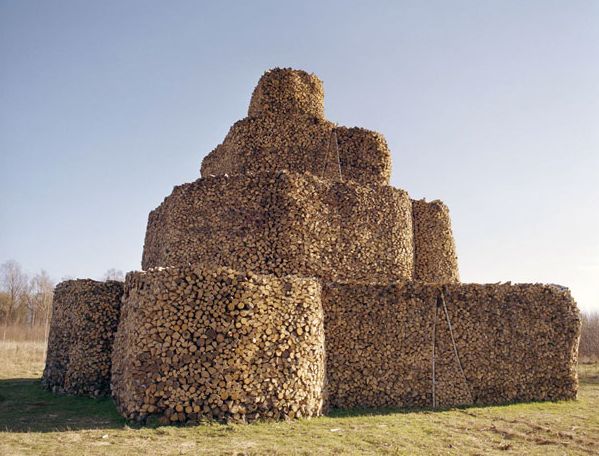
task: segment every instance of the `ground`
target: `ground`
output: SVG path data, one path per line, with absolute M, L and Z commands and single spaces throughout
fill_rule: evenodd
M 569 455 L 599 454 L 599 363 L 579 365 L 580 387 L 578 400 L 549 403 L 530 403 L 491 407 L 474 407 L 441 411 L 368 410 L 334 411 L 327 417 L 298 421 L 244 425 L 207 424 L 193 427 L 137 427 L 126 423 L 117 413 L 110 399 L 99 400 L 53 395 L 41 389 L 39 380 L 43 367 L 44 344 L 39 342 L 0 342 L 0 455 L 127 455 L 268 454 L 280 455 L 295 454 L 427 454 L 486 455 L 490 454 Z

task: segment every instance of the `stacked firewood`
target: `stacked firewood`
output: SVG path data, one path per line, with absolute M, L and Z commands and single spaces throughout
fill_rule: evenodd
M 521 401 L 571 399 L 576 397 L 577 388 L 576 365 L 580 322 L 577 308 L 569 292 L 558 287 L 535 284 L 425 284 L 417 282 L 378 285 L 329 283 L 324 286 L 322 300 L 325 317 L 328 391 L 332 407 L 442 407 L 466 404 L 496 404 Z
M 189 263 L 209 264 L 281 276 L 292 274 L 336 280 L 393 280 L 413 277 L 413 244 L 411 202 L 406 192 L 388 186 L 366 187 L 354 183 L 323 180 L 309 174 L 279 172 L 242 176 L 204 178 L 175 188 L 173 192 L 149 217 L 142 264 L 143 269 Z
M 559 286 L 535 284 L 508 284 L 451 284 L 444 287 L 444 296 L 464 371 L 472 392 L 473 401 L 478 404 L 493 404 L 520 401 L 575 399 L 578 387 L 576 369 L 580 331 L 580 314 L 569 290 Z
M 364 185 L 388 185 L 391 172 L 391 154 L 384 136 L 380 133 L 357 127 L 348 128 L 340 126 L 335 128 L 333 139 L 337 138 L 338 153 L 340 160 L 342 178 L 356 181 Z
M 448 208 L 444 203 L 438 200 L 427 202 L 423 200 L 412 200 L 413 214 L 414 246 L 414 280 L 426 282 L 459 282 L 459 275 L 456 249 L 451 227 L 451 221 Z
M 239 272 L 224 268 L 213 269 L 196 266 L 176 267 L 127 274 L 121 321 L 113 353 L 112 391 L 119 410 L 126 418 L 142 421 L 151 415 L 159 416 L 162 422 L 194 422 L 204 419 L 244 421 L 316 416 L 322 412 L 324 379 L 324 333 L 319 281 L 288 277 L 282 279 Z
M 580 321 L 576 306 L 568 291 L 554 285 L 460 285 L 456 253 L 448 209 L 442 202 L 411 201 L 406 192 L 389 186 L 390 154 L 383 135 L 363 129 L 340 127 L 324 119 L 323 83 L 314 75 L 287 69 L 276 69 L 264 74 L 252 96 L 248 117 L 234 124 L 223 142 L 202 163 L 202 179 L 177 187 L 149 217 L 142 262 L 145 272 L 128 273 L 121 310 L 121 282 L 65 281 L 56 288 L 44 384 L 53 391 L 98 395 L 110 390 L 122 415 L 141 422 L 154 415 L 164 423 L 195 422 L 206 419 L 245 421 L 317 416 L 327 403 L 335 407 L 434 407 L 575 398 L 577 389 L 576 363 Z
M 275 69 L 264 74 L 253 94 L 248 117 L 233 126 L 222 145 L 204 159 L 202 170 L 203 179 L 177 187 L 149 217 L 142 263 L 144 269 L 188 263 L 211 264 L 276 275 L 295 274 L 333 280 L 385 281 L 409 278 L 425 281 L 459 281 L 457 261 L 448 210 L 441 202 L 407 201 L 407 194 L 386 185 L 390 171 L 390 154 L 382 135 L 358 128 L 337 127 L 324 119 L 322 82 L 314 75 L 288 69 Z
M 53 311 L 49 337 L 46 364 L 42 380 L 42 385 L 55 392 L 97 396 L 109 393 L 112 346 L 118 323 L 123 286 L 122 282 L 114 281 L 101 282 L 86 279 L 82 280 L 70 280 L 59 283 L 54 291 Z
M 203 160 L 201 172 L 203 177 L 226 174 L 230 175 L 258 173 L 268 171 L 286 170 L 303 173 L 308 172 L 317 176 L 337 180 L 352 180 L 365 185 L 386 185 L 389 181 L 391 165 L 390 154 L 386 141 L 381 134 L 359 128 L 338 127 L 324 118 L 324 99 L 322 83 L 316 76 L 300 71 L 284 69 L 276 69 L 266 73 L 261 79 L 253 94 L 248 117 L 234 124 L 223 142 Z
M 274 68 L 264 73 L 252 95 L 248 112 L 248 116 L 253 117 L 268 115 L 287 117 L 299 114 L 308 115 L 319 118 L 324 118 L 324 90 L 322 81 L 315 75 L 301 70 L 295 70 L 288 68 Z

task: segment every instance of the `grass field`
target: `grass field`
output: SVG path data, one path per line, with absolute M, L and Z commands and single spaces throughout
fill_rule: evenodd
M 43 367 L 43 342 L 0 342 L 0 455 L 116 455 L 275 454 L 448 454 L 471 455 L 506 454 L 554 455 L 599 454 L 599 364 L 581 364 L 579 371 L 581 383 L 578 401 L 518 404 L 498 407 L 476 407 L 443 411 L 405 411 L 399 410 L 335 411 L 328 417 L 290 422 L 243 425 L 208 424 L 194 427 L 161 427 L 141 428 L 129 425 L 120 417 L 109 399 L 97 400 L 53 395 L 41 390 L 39 380 Z

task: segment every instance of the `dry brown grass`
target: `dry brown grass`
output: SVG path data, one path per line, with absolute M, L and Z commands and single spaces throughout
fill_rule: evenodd
M 17 342 L 24 341 L 29 341 L 45 343 L 46 339 L 46 328 L 43 326 L 32 326 L 14 324 L 6 326 L 3 323 L 0 327 L 0 340 Z
M 582 362 L 599 362 L 599 312 L 588 312 L 582 314 L 582 321 L 581 336 L 579 350 L 579 357 Z
M 0 379 L 7 378 L 24 377 L 22 378 L 40 377 L 43 371 L 46 352 L 46 344 L 44 327 L 33 327 L 18 325 L 12 325 L 8 326 L 3 326 L 1 329 L 4 340 L 0 339 Z
M 25 341 L 8 341 L 0 342 L 0 378 L 30 378 L 41 377 L 44 365 L 45 355 L 45 348 L 46 346 L 44 342 Z

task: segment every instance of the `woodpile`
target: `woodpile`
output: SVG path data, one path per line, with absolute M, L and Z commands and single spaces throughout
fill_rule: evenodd
M 324 118 L 324 96 L 321 82 L 316 76 L 300 71 L 285 69 L 275 69 L 264 74 L 255 90 L 250 105 L 249 116 L 233 125 L 222 144 L 204 158 L 201 170 L 202 176 L 250 174 L 286 170 L 301 173 L 310 173 L 322 178 L 355 181 L 363 185 L 386 185 L 389 181 L 391 166 L 390 152 L 382 134 L 359 128 L 340 127 Z M 331 175 L 327 170 L 332 165 L 341 170 Z M 336 143 L 332 152 L 331 142 Z
M 315 75 L 301 70 L 294 70 L 287 68 L 276 68 L 268 71 L 261 78 L 252 95 L 248 111 L 248 116 L 255 117 L 269 115 L 284 117 L 289 117 L 300 114 L 312 116 L 318 118 L 324 118 L 324 90 L 322 81 Z
M 444 203 L 438 200 L 427 202 L 423 200 L 412 200 L 413 216 L 414 244 L 414 280 L 426 282 L 459 282 L 459 276 L 457 256 L 451 225 L 451 221 L 448 208 Z
M 192 183 L 176 187 L 173 192 L 149 217 L 142 263 L 143 269 L 193 263 L 231 267 L 238 270 L 283 276 L 290 274 L 334 280 L 393 280 L 413 277 L 413 246 L 411 202 L 406 192 L 389 186 L 367 187 L 353 183 L 323 180 L 309 174 L 279 172 L 242 176 L 202 178 Z
M 97 396 L 110 393 L 111 354 L 113 342 L 118 323 L 123 284 L 117 281 L 98 282 L 93 280 L 70 280 L 59 283 L 54 291 L 52 320 L 49 335 L 46 364 L 41 383 L 53 392 Z
M 317 416 L 322 412 L 324 379 L 324 334 L 319 282 L 315 280 L 287 277 L 281 279 L 240 272 L 225 268 L 205 268 L 198 266 L 184 266 L 127 274 L 121 319 L 113 353 L 112 392 L 120 412 L 127 418 L 142 421 L 151 415 L 158 415 L 163 422 L 195 422 L 204 419 L 245 421 Z
M 521 401 L 572 399 L 576 397 L 577 385 L 576 368 L 580 321 L 579 313 L 569 291 L 552 286 L 533 284 L 426 284 L 419 282 L 399 282 L 383 285 L 344 283 L 328 283 L 323 286 L 322 302 L 325 316 L 328 392 L 330 403 L 333 407 L 443 407 L 467 404 L 497 404 Z
M 580 321 L 576 305 L 566 289 L 536 284 L 460 285 L 457 258 L 448 208 L 440 201 L 412 201 L 406 192 L 389 186 L 390 154 L 383 136 L 364 129 L 340 127 L 324 119 L 323 83 L 314 75 L 287 69 L 274 69 L 263 76 L 253 94 L 247 118 L 235 123 L 222 143 L 202 161 L 202 179 L 179 186 L 149 216 L 142 261 L 143 272 L 128 273 L 121 307 L 122 283 L 84 280 L 62 282 L 56 289 L 44 384 L 54 391 L 96 395 L 111 391 L 121 414 L 139 422 L 156 415 L 163 423 L 197 422 L 207 419 L 238 421 L 318 416 L 327 407 L 440 407 L 575 398 L 577 389 L 576 366 Z
M 234 124 L 223 143 L 205 158 L 202 165 L 203 179 L 177 187 L 149 217 L 142 262 L 143 269 L 191 263 L 224 266 L 266 274 L 312 276 L 328 280 L 388 281 L 411 278 L 424 281 L 459 281 L 457 258 L 447 208 L 440 202 L 410 201 L 404 191 L 387 186 L 390 173 L 390 154 L 383 135 L 359 128 L 339 127 L 324 119 L 324 93 L 321 81 L 314 75 L 290 69 L 276 69 L 265 73 L 253 93 L 247 118 Z

